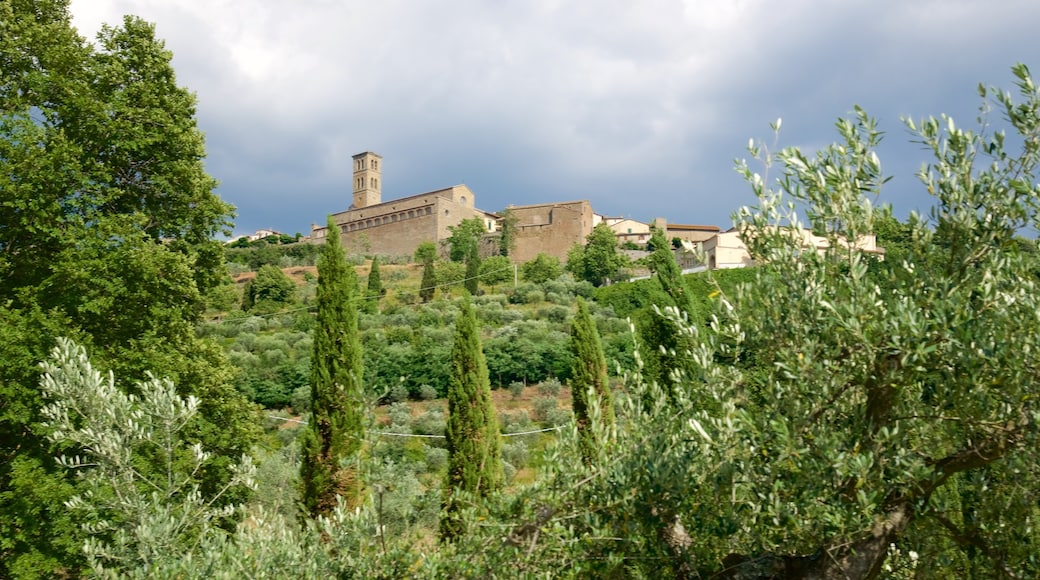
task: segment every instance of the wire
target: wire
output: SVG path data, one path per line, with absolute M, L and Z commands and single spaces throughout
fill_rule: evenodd
M 399 433 L 383 431 L 368 431 L 368 433 L 383 436 L 413 437 L 416 438 L 438 438 L 443 439 L 447 436 L 441 435 L 413 434 Z M 499 434 L 503 437 L 510 437 L 556 431 L 562 429 L 563 425 L 554 427 L 521 432 Z M 280 417 L 275 415 L 266 415 L 267 418 L 307 425 L 308 422 L 296 419 Z
M 240 323 L 247 321 L 252 318 L 267 318 L 300 311 L 305 310 L 312 311 L 316 310 L 317 306 L 305 306 L 272 313 L 260 314 L 256 314 L 240 318 L 224 318 L 207 321 L 208 324 Z M 476 276 L 465 278 L 459 281 L 448 282 L 433 286 L 434 290 L 463 284 L 467 281 L 484 277 L 513 269 L 512 264 L 511 266 L 477 274 Z M 361 296 L 353 299 L 352 302 L 357 304 L 367 300 L 379 300 L 383 296 Z M 408 292 L 408 294 L 416 294 L 420 291 L 429 287 L 424 287 L 415 292 Z

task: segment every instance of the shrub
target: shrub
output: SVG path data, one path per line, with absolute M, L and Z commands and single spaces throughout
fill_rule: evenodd
M 421 384 L 418 390 L 418 395 L 421 400 L 433 400 L 439 398 L 439 393 L 435 388 L 428 384 Z
M 447 448 L 441 447 L 427 446 L 425 450 L 425 462 L 427 472 L 434 473 L 440 473 L 447 467 L 448 453 Z
M 519 469 L 527 465 L 529 458 L 529 447 L 520 437 L 512 438 L 517 440 L 508 442 L 502 446 L 502 454 L 503 460 Z
M 407 404 L 399 402 L 396 402 L 391 405 L 388 413 L 392 424 L 406 428 L 407 432 L 411 430 L 412 422 L 412 416 L 411 411 Z
M 525 387 L 524 383 L 518 381 L 514 381 L 510 383 L 508 388 L 511 395 L 514 400 L 518 399 L 522 396 Z
M 409 392 L 407 388 L 404 384 L 399 382 L 399 383 L 393 386 L 388 390 L 387 397 L 395 406 L 408 399 Z
M 558 403 L 556 397 L 542 397 L 535 400 L 533 406 L 533 416 L 534 420 L 540 423 L 547 423 L 548 421 L 550 411 L 557 409 Z
M 562 386 L 559 380 L 552 378 L 548 378 L 540 383 L 538 387 L 539 393 L 547 397 L 558 397 Z
M 428 435 L 444 435 L 446 424 L 445 415 L 442 410 L 435 408 L 430 408 L 425 413 L 414 420 L 412 429 L 413 433 Z
M 310 412 L 311 408 L 311 395 L 309 386 L 302 386 L 295 389 L 290 396 L 290 404 L 294 412 L 301 414 Z

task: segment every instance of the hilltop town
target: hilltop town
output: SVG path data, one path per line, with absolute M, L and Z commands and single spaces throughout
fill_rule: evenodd
M 475 194 L 466 185 L 461 184 L 386 201 L 382 199 L 382 156 L 369 150 L 353 156 L 352 204 L 345 210 L 331 213 L 340 230 L 343 244 L 349 252 L 398 256 L 411 256 L 422 242 L 442 243 L 450 237 L 452 228 L 469 219 L 478 219 L 484 224 L 487 253 L 496 248 L 507 212 L 514 229 L 510 258 L 515 262 L 525 262 L 543 253 L 564 260 L 573 244 L 581 244 L 598 224 L 605 224 L 614 232 L 619 245 L 634 248 L 645 247 L 653 227 L 660 228 L 687 258 L 687 266 L 696 261 L 711 269 L 745 267 L 753 262 L 738 232 L 732 229 L 725 231 L 714 225 L 672 224 L 663 216 L 646 223 L 630 218 L 606 216 L 595 211 L 588 199 L 525 205 L 510 205 L 499 214 L 477 208 Z M 806 247 L 824 248 L 829 241 L 806 230 L 799 233 Z M 312 243 L 323 243 L 327 233 L 326 225 L 312 224 L 310 234 L 303 239 Z M 866 252 L 881 253 L 872 234 L 856 242 L 856 247 Z

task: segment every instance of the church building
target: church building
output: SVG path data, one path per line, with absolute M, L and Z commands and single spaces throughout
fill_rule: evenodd
M 411 256 L 422 242 L 438 243 L 450 237 L 449 227 L 458 225 L 465 219 L 480 218 L 489 233 L 497 231 L 499 216 L 476 208 L 473 192 L 463 184 L 389 201 L 383 203 L 381 191 L 382 157 L 374 152 L 363 152 L 353 156 L 353 203 L 347 210 L 333 215 L 334 221 L 340 229 L 343 245 L 350 253 L 379 254 L 397 256 Z M 328 231 L 324 224 L 311 227 L 310 242 L 322 243 Z

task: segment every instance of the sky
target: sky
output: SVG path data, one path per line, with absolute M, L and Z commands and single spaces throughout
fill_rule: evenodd
M 1013 89 L 1010 66 L 1022 61 L 1040 76 L 1040 3 L 1033 0 L 640 0 L 366 0 L 71 0 L 72 20 L 82 36 L 92 40 L 103 23 L 118 24 L 126 13 L 151 21 L 173 56 L 178 82 L 198 95 L 197 121 L 207 140 L 207 170 L 221 182 L 217 193 L 237 207 L 235 234 L 266 228 L 301 234 L 351 204 L 351 155 L 368 150 L 383 155 L 383 201 L 466 183 L 480 208 L 496 212 L 512 205 L 588 199 L 597 213 L 646 221 L 662 216 L 672 223 L 732 226 L 732 213 L 756 200 L 734 168 L 734 160 L 747 157 L 748 138 L 773 144 L 770 122 L 783 119 L 777 147 L 799 146 L 808 154 L 838 139 L 833 124 L 859 105 L 877 119 L 886 136 L 878 152 L 888 181 L 876 202 L 891 204 L 898 217 L 933 205 L 914 175 L 928 157 L 899 120 L 949 114 L 963 126 L 975 124 L 979 109 L 978 83 Z

